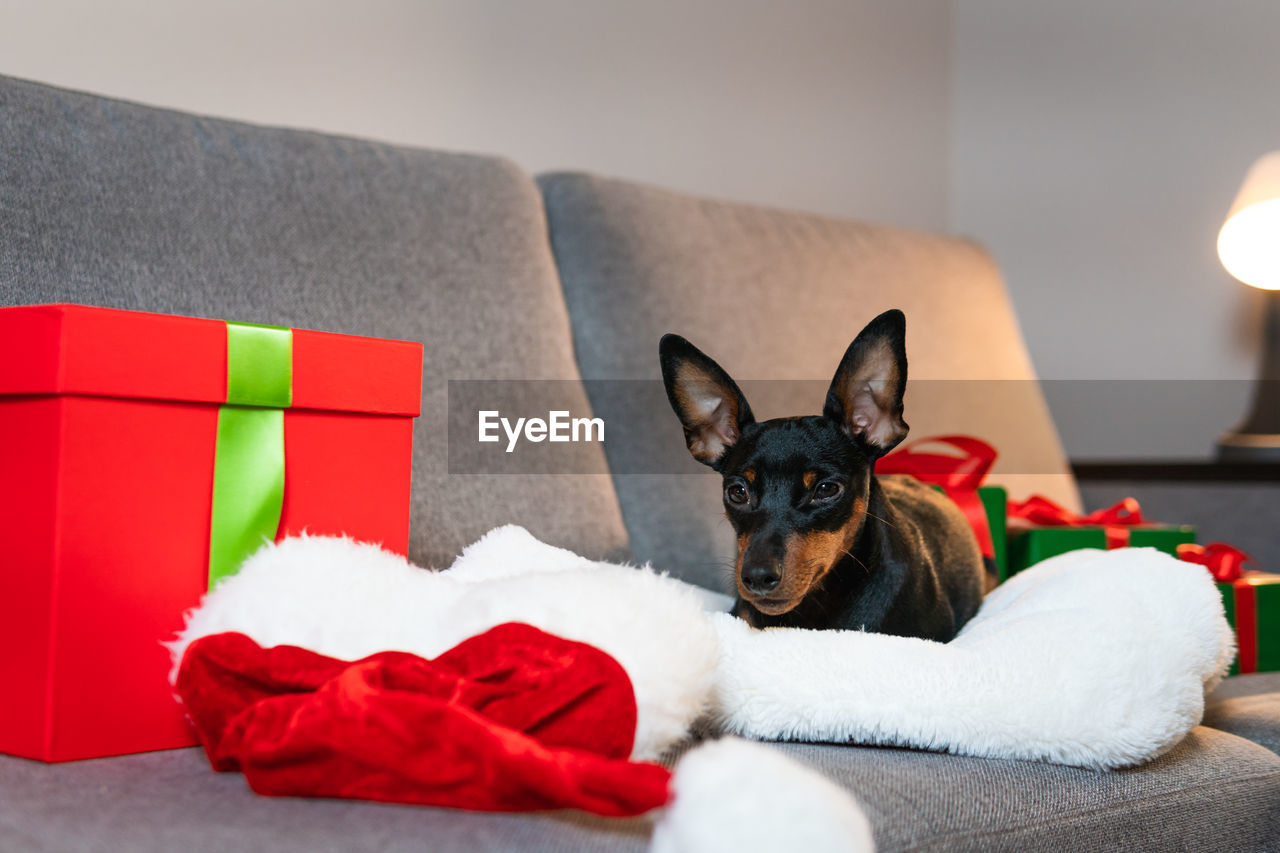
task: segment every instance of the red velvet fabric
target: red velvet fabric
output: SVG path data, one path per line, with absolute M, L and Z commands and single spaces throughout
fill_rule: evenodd
M 577 808 L 607 816 L 637 815 L 667 802 L 670 772 L 657 764 L 628 762 L 638 713 L 629 677 L 614 659 L 592 646 L 559 638 L 527 625 L 509 622 L 467 640 L 431 661 L 404 652 L 384 652 L 349 663 L 289 645 L 264 649 L 243 634 L 227 633 L 200 638 L 187 647 L 175 684 L 215 770 L 242 772 L 255 792 L 270 795 L 345 797 L 495 811 Z

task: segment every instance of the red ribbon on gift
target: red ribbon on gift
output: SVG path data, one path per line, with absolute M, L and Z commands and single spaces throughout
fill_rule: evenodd
M 1185 543 L 1177 545 L 1177 556 L 1182 560 L 1206 566 L 1217 582 L 1233 583 L 1243 577 L 1243 564 L 1256 562 L 1248 554 L 1226 543 L 1213 542 L 1203 545 Z
M 1131 527 L 1148 523 L 1143 516 L 1137 500 L 1131 497 L 1124 498 L 1112 506 L 1084 515 L 1073 512 L 1043 496 L 1034 495 L 1023 501 L 1009 501 L 1007 515 L 1010 520 L 1019 519 L 1035 526 L 1103 526 L 1106 538 L 1106 546 L 1109 550 L 1129 545 Z
M 939 486 L 959 506 L 975 533 L 982 553 L 985 557 L 994 558 L 994 545 L 985 509 L 977 492 L 994 463 L 997 453 L 993 446 L 977 438 L 963 435 L 945 435 L 922 438 L 906 444 L 878 460 L 875 467 L 876 474 L 910 475 L 926 483 Z M 947 445 L 959 451 L 961 455 L 923 452 L 918 449 L 921 445 Z
M 1257 607 L 1256 590 L 1244 577 L 1244 564 L 1256 562 L 1248 554 L 1226 543 L 1212 542 L 1205 545 L 1181 544 L 1177 546 L 1177 554 L 1180 559 L 1205 566 L 1210 572 L 1216 582 L 1232 584 L 1233 589 L 1236 633 L 1238 649 L 1238 668 L 1240 673 L 1251 673 L 1257 671 L 1258 646 Z

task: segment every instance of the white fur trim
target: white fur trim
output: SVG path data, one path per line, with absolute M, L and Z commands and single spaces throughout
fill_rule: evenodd
M 531 624 L 563 637 L 588 643 L 612 655 L 628 673 L 637 697 L 638 718 L 633 757 L 652 760 L 685 735 L 694 721 L 706 708 L 718 654 L 717 636 L 702 612 L 700 600 L 685 584 L 644 569 L 593 562 L 539 542 L 522 528 L 510 526 L 493 531 L 465 551 L 448 572 L 425 571 L 384 550 L 342 538 L 296 537 L 262 549 L 204 598 L 171 648 L 176 667 L 187 645 L 197 637 L 228 631 L 242 632 L 263 646 L 296 645 L 339 659 L 357 659 L 383 650 L 402 650 L 430 658 L 498 624 L 515 621 Z
M 912 746 L 978 756 L 1035 759 L 1094 768 L 1112 768 L 1144 763 L 1172 747 L 1201 719 L 1205 694 L 1220 680 L 1234 653 L 1234 638 L 1224 617 L 1218 592 L 1206 570 L 1149 548 L 1107 551 L 1079 550 L 1050 559 L 1012 578 L 988 596 L 978 614 L 950 644 L 864 633 L 778 629 L 758 632 L 727 615 L 714 615 L 724 655 L 717 684 L 717 714 L 725 730 L 752 737 Z
M 758 853 L 793 850 L 808 853 L 862 853 L 875 850 L 870 826 L 860 806 L 848 792 L 813 770 L 770 747 L 733 738 L 726 738 L 695 748 L 677 764 L 672 782 L 674 799 L 657 823 L 651 840 L 650 853 Z
M 1020 573 L 989 596 L 978 614 L 950 644 L 848 631 L 756 630 L 724 613 L 703 613 L 701 599 L 688 585 L 645 569 L 595 562 L 540 542 L 518 526 L 494 530 L 464 552 L 449 571 L 430 573 L 378 548 L 341 539 L 302 537 L 264 548 L 206 598 L 174 645 L 175 662 L 193 637 L 239 630 L 264 645 L 293 644 L 347 660 L 393 648 L 431 657 L 501 622 L 520 621 L 599 647 L 617 659 L 630 675 L 640 709 L 634 757 L 653 758 L 684 736 L 698 714 L 711 705 L 716 722 L 726 731 L 757 738 L 903 745 L 979 756 L 1034 759 L 1099 769 L 1135 765 L 1154 758 L 1176 744 L 1201 718 L 1205 692 L 1218 682 L 1234 654 L 1234 639 L 1208 571 L 1149 549 L 1072 552 Z

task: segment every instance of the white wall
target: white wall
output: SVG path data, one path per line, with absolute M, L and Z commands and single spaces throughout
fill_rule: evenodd
M 981 239 L 1001 262 L 1041 377 L 1178 379 L 1177 383 L 1090 387 L 1080 383 L 1048 389 L 1059 425 L 1072 455 L 1185 457 L 1212 453 L 1214 437 L 1243 415 L 1257 359 L 1262 294 L 1233 280 L 1216 260 L 1216 234 L 1248 166 L 1261 154 L 1280 146 L 1280 4 L 1273 0 L 1075 0 L 1055 3 L 1018 0 L 954 0 L 953 17 L 949 227 Z
M 508 155 L 531 171 L 568 168 L 589 170 L 729 198 L 938 229 L 946 222 L 946 106 L 949 24 L 947 0 L 794 0 L 785 4 L 765 0 L 535 0 L 165 0 L 49 0 L 20 3 L 0 0 L 0 72 L 225 117 L 348 133 L 416 145 Z

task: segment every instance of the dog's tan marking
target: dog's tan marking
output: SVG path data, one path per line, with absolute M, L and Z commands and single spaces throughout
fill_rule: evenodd
M 737 557 L 735 563 L 735 580 L 737 581 L 740 591 L 742 591 L 741 576 L 743 558 L 750 543 L 750 533 L 741 533 L 737 535 Z
M 841 527 L 831 531 L 814 531 L 790 534 L 784 542 L 783 575 L 781 594 L 775 593 L 774 598 L 784 598 L 794 606 L 817 585 L 821 582 L 836 564 L 851 551 L 866 512 L 866 499 L 860 497 L 855 500 L 849 517 Z
M 749 468 L 743 471 L 743 476 L 749 484 L 754 484 L 757 476 L 755 469 Z
M 807 471 L 803 474 L 802 479 L 803 483 L 806 490 L 811 490 L 817 482 L 818 476 L 817 471 Z

